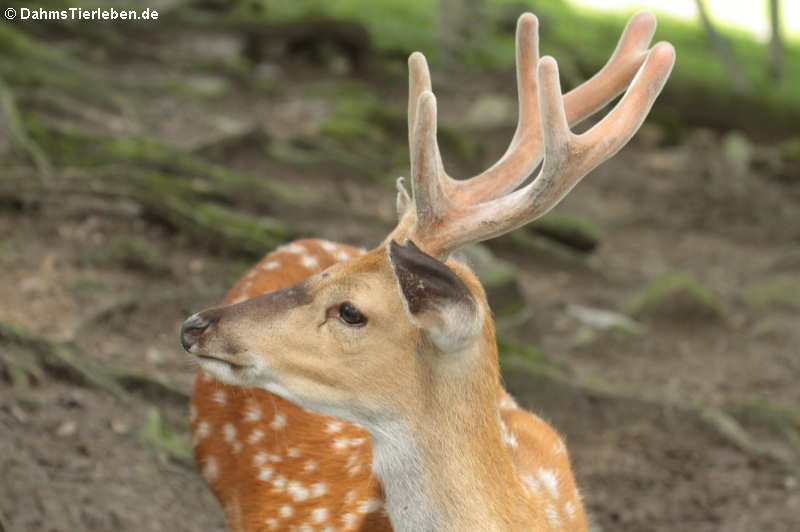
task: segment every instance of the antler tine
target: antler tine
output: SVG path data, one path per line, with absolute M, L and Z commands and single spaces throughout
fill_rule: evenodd
M 422 233 L 418 238 L 423 241 L 426 251 L 438 257 L 447 257 L 452 251 L 465 244 L 492 238 L 521 226 L 544 214 L 551 209 L 589 172 L 624 146 L 640 126 L 665 83 L 674 64 L 675 52 L 671 44 L 662 42 L 653 47 L 625 95 L 610 113 L 586 133 L 575 135 L 569 130 L 567 114 L 561 95 L 557 64 L 554 59 L 547 57 L 540 59 L 538 66 L 539 85 L 538 90 L 542 134 L 545 148 L 544 162 L 537 178 L 523 188 L 502 197 L 481 204 L 447 207 L 447 216 L 440 220 L 435 231 Z
M 530 12 L 519 17 L 517 26 L 516 56 L 519 115 L 517 128 L 506 152 L 495 164 L 482 173 L 467 180 L 453 180 L 444 173 L 445 188 L 454 203 L 462 205 L 475 204 L 495 198 L 514 190 L 524 181 L 541 161 L 542 153 L 542 140 L 537 99 L 538 29 L 538 18 Z M 613 54 L 605 66 L 591 78 L 564 96 L 564 104 L 569 125 L 573 126 L 590 116 L 606 105 L 626 88 L 646 57 L 648 45 L 655 31 L 656 23 L 655 18 L 651 13 L 643 11 L 635 14 L 628 23 Z
M 564 102 L 568 122 L 571 127 L 600 110 L 628 87 L 649 53 L 648 47 L 656 30 L 656 20 L 653 14 L 647 11 L 640 11 L 633 15 L 627 25 L 614 52 L 605 66 L 591 78 L 565 95 Z
M 419 52 L 413 52 L 408 58 L 409 79 L 408 122 L 409 147 L 413 158 L 414 137 L 417 113 L 420 97 L 424 91 L 431 91 L 431 82 L 429 69 L 424 55 Z M 405 187 L 403 177 L 397 179 L 397 196 L 396 205 L 398 216 L 402 220 L 411 205 L 411 200 Z M 437 152 L 436 157 L 441 168 L 441 157 Z
M 408 58 L 409 78 L 408 122 L 409 146 L 412 146 L 414 130 L 416 126 L 416 117 L 420 97 L 424 91 L 432 91 L 430 73 L 425 56 L 419 52 L 413 52 Z
M 432 91 L 423 91 L 418 99 L 417 109 L 411 147 L 411 169 L 412 195 L 415 206 L 416 216 L 413 232 L 420 241 L 428 235 L 436 234 L 440 223 L 447 219 L 452 206 L 444 192 L 440 176 L 439 153 L 436 132 L 436 100 Z

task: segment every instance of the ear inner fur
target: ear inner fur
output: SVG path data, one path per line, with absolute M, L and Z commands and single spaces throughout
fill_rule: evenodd
M 420 250 L 412 241 L 408 240 L 405 245 L 401 245 L 394 241 L 390 242 L 390 257 L 402 292 L 407 302 L 409 311 L 413 315 L 443 307 L 449 304 L 465 304 L 474 309 L 475 305 L 472 295 L 462 280 L 449 268 L 441 262 Z

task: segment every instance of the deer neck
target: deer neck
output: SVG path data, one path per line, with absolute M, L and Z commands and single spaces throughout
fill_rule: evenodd
M 373 469 L 380 480 L 386 497 L 386 510 L 395 529 L 399 531 L 506 530 L 523 522 L 525 505 L 510 456 L 503 442 L 497 404 L 499 378 L 495 364 L 485 363 L 485 367 L 464 367 L 462 358 L 460 372 L 464 379 L 454 379 L 452 369 L 432 373 L 433 377 L 420 392 L 415 414 L 407 419 L 378 422 L 369 427 L 373 441 Z M 486 361 L 487 357 L 477 355 L 477 361 Z

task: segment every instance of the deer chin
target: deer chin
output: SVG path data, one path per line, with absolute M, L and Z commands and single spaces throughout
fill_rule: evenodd
M 251 386 L 258 385 L 264 372 L 257 364 L 247 364 L 237 360 L 236 362 L 211 354 L 194 352 L 197 361 L 202 370 L 206 373 L 227 384 L 238 386 Z

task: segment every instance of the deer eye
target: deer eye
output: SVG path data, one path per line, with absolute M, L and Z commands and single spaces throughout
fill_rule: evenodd
M 361 326 L 365 324 L 367 320 L 365 316 L 354 306 L 349 302 L 342 302 L 339 307 L 339 318 L 346 323 L 353 326 Z

